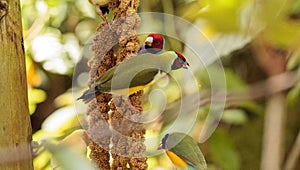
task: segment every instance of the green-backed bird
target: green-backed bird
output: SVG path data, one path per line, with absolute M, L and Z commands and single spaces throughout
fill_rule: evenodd
M 188 68 L 189 64 L 188 63 L 183 55 L 177 52 L 173 51 L 168 51 L 158 55 L 149 53 L 147 53 L 133 57 L 123 62 L 118 64 L 110 69 L 106 72 L 102 74 L 99 78 L 94 81 L 92 87 L 88 90 L 84 92 L 82 96 L 78 98 L 83 100 L 86 103 L 102 93 L 106 93 L 128 95 L 132 94 L 149 86 L 155 82 L 155 80 L 163 74 L 167 74 L 174 70 L 182 68 Z
M 207 170 L 207 167 L 206 162 L 202 153 L 197 144 L 192 137 L 186 134 L 178 132 L 175 132 L 170 134 L 166 134 L 163 138 L 160 145 L 159 145 L 158 149 L 163 149 L 167 152 L 166 153 L 175 166 L 182 169 L 191 170 Z
M 150 53 L 155 54 L 159 54 L 163 52 L 165 42 L 164 37 L 160 34 L 152 33 L 148 35 L 143 45 L 141 46 L 139 51 L 138 54 Z

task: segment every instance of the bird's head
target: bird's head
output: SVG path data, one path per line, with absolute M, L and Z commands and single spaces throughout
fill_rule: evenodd
M 169 134 L 166 134 L 162 139 L 162 140 L 157 149 L 159 150 L 164 149 L 168 149 L 167 146 L 167 140 L 169 136 Z
M 181 68 L 187 69 L 189 65 L 189 64 L 186 60 L 184 56 L 178 52 L 175 51 L 175 53 L 177 56 L 177 57 L 174 61 L 173 65 L 172 66 L 172 70 L 175 70 Z
M 152 49 L 158 51 L 162 50 L 164 47 L 164 38 L 161 34 L 157 34 L 153 33 L 154 34 L 149 34 L 146 39 L 145 42 L 145 48 L 148 49 Z

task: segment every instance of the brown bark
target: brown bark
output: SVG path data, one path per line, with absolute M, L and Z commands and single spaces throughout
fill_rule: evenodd
M 30 145 L 31 139 L 31 129 L 28 106 L 27 88 L 24 50 L 21 19 L 20 2 L 17 0 L 6 1 L 2 0 L 0 2 L 0 55 L 1 60 L 0 73 L 0 88 L 1 92 L 0 105 L 1 110 L 0 123 L 0 134 L 1 138 L 0 143 L 0 170 L 28 170 L 33 169 L 31 149 Z

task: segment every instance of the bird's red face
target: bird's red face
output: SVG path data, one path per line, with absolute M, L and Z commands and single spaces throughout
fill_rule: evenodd
M 172 70 L 175 70 L 181 68 L 187 69 L 189 65 L 189 64 L 186 60 L 184 56 L 178 52 L 175 52 L 178 58 L 176 59 L 175 60 L 172 66 Z
M 162 35 L 158 34 L 149 34 L 146 40 L 145 41 L 146 48 L 152 48 L 158 50 L 162 50 L 164 47 L 163 48 L 164 44 L 164 39 Z

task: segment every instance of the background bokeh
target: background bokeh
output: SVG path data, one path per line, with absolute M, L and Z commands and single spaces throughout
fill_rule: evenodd
M 183 52 L 186 56 L 193 55 L 195 51 L 200 52 L 209 66 L 204 69 L 202 64 L 193 74 L 198 83 L 201 96 L 200 108 L 196 108 L 198 113 L 197 119 L 190 134 L 197 140 L 210 107 L 210 103 L 212 88 L 210 76 L 220 74 L 219 61 L 221 60 L 225 73 L 227 88 L 222 90 L 227 91 L 227 100 L 221 121 L 216 130 L 210 138 L 199 145 L 207 161 L 209 169 L 223 169 L 227 170 L 250 169 L 259 169 L 263 160 L 265 126 L 271 116 L 277 116 L 279 108 L 283 107 L 283 135 L 280 139 L 282 142 L 281 163 L 282 167 L 289 161 L 288 157 L 300 128 L 300 115 L 298 107 L 300 103 L 300 83 L 294 80 L 299 77 L 300 53 L 299 49 L 300 27 L 300 2 L 291 0 L 267 0 L 263 1 L 249 0 L 242 1 L 237 0 L 140 0 L 140 12 L 158 12 L 178 16 L 190 22 L 200 30 L 201 34 L 193 29 L 184 26 L 179 30 L 175 28 L 176 22 L 161 22 L 156 20 L 155 15 L 141 19 L 151 24 L 151 28 L 140 28 L 159 32 L 163 32 L 180 37 L 181 41 L 166 36 L 166 48 Z M 72 81 L 73 71 L 76 65 L 82 65 L 84 69 L 88 60 L 82 56 L 90 56 L 89 51 L 82 50 L 92 42 L 88 40 L 94 34 L 97 27 L 102 21 L 95 11 L 94 7 L 86 0 L 22 0 L 22 13 L 28 84 L 29 101 L 34 140 L 38 141 L 49 137 L 59 140 L 74 130 L 85 126 L 84 117 L 77 114 L 74 105 L 74 98 L 79 96 L 80 92 L 72 94 Z M 155 136 L 172 124 L 177 117 L 174 113 L 177 109 L 181 95 L 177 93 L 178 87 L 177 83 L 171 80 L 165 80 L 145 90 L 149 92 L 157 87 L 163 88 L 168 99 L 166 107 L 160 119 L 147 125 L 146 137 Z M 163 153 L 162 155 L 148 158 L 149 169 L 170 169 L 173 165 Z M 50 153 L 43 151 L 36 155 L 34 162 L 35 169 L 49 169 Z M 182 72 L 173 75 L 187 87 L 183 90 L 185 96 L 193 95 L 194 89 L 189 87 L 189 83 Z M 150 107 L 148 92 L 146 93 L 144 103 L 145 110 Z M 158 143 L 147 143 L 148 150 L 155 150 Z M 141 43 L 145 38 L 146 34 L 140 34 Z M 212 46 L 215 48 L 214 54 L 207 48 Z M 189 48 L 182 42 L 187 42 L 193 46 Z M 273 100 L 278 95 L 283 96 L 278 100 Z M 165 86 L 164 81 L 168 81 L 169 85 Z M 270 81 L 271 77 L 277 81 Z M 108 19 L 112 16 L 110 12 Z

